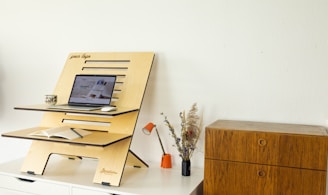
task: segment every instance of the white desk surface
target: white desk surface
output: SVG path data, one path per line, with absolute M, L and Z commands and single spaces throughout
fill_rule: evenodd
M 166 169 L 160 168 L 160 164 L 150 164 L 148 168 L 135 168 L 130 166 L 126 166 L 122 178 L 120 187 L 108 186 L 103 186 L 92 182 L 97 164 L 98 161 L 94 159 L 83 158 L 82 160 L 70 160 L 65 156 L 52 155 L 49 160 L 47 166 L 43 175 L 31 175 L 20 172 L 23 159 L 20 159 L 2 164 L 0 166 L 0 173 L 4 175 L 9 175 L 15 177 L 33 180 L 46 181 L 53 183 L 64 185 L 68 185 L 87 189 L 116 194 L 137 195 L 159 195 L 163 194 L 172 195 L 184 195 L 191 194 L 198 195 L 202 194 L 203 169 L 191 167 L 191 176 L 181 176 L 181 166 L 174 167 L 170 169 Z

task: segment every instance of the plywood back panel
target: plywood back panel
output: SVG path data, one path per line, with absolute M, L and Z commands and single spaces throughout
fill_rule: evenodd
M 142 52 L 116 52 L 112 53 L 71 53 L 68 57 L 60 78 L 54 91 L 54 94 L 57 94 L 59 103 L 66 103 L 68 100 L 71 88 L 76 74 L 102 74 L 117 75 L 117 80 L 114 91 L 114 99 L 113 104 L 117 106 L 140 108 L 143 97 L 154 57 L 154 53 Z
M 102 116 L 90 114 L 74 114 L 67 112 L 56 113 L 50 112 L 45 113 L 42 121 L 41 122 L 41 126 L 55 126 L 68 125 L 74 127 L 78 127 L 90 130 L 106 131 L 116 133 L 133 134 L 134 129 L 142 102 L 154 57 L 154 53 L 148 52 L 93 52 L 91 53 L 71 53 L 68 57 L 60 77 L 53 93 L 58 96 L 58 104 L 64 104 L 68 102 L 69 97 L 74 80 L 76 74 L 93 74 L 116 75 L 117 79 L 115 86 L 111 105 L 126 108 L 136 109 L 138 110 L 128 114 L 113 116 Z

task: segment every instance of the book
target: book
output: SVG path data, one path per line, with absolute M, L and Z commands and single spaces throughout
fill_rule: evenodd
M 57 127 L 41 130 L 39 130 L 31 133 L 30 135 L 35 136 L 45 137 L 50 138 L 61 138 L 71 140 L 78 138 L 82 138 L 87 135 L 91 134 L 91 132 L 82 129 L 67 127 L 69 126 L 59 126 L 61 127 Z

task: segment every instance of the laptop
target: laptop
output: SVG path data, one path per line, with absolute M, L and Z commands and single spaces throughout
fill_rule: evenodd
M 49 108 L 56 109 L 79 110 L 85 110 L 85 111 L 101 109 L 104 106 L 110 106 L 111 101 L 114 88 L 116 80 L 116 75 L 76 75 L 74 81 L 70 95 L 69 100 L 67 104 L 62 104 L 50 106 Z

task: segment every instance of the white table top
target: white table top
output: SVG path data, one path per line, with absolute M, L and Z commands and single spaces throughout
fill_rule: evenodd
M 50 158 L 44 173 L 42 176 L 38 175 L 31 175 L 20 172 L 20 170 L 23 160 L 21 159 L 6 163 L 0 165 L 0 173 L 2 174 L 34 180 L 41 180 L 59 184 L 80 187 L 87 189 L 100 191 L 117 194 L 136 195 L 155 195 L 167 194 L 171 195 L 198 194 L 202 194 L 203 169 L 191 167 L 191 176 L 181 176 L 181 167 L 177 166 L 169 169 L 160 168 L 160 164 L 150 164 L 149 168 L 136 168 L 128 166 L 127 165 L 123 174 L 120 187 L 106 186 L 92 183 L 98 161 L 94 159 L 83 158 L 82 160 L 70 160 L 65 157 L 56 155 L 52 155 Z

